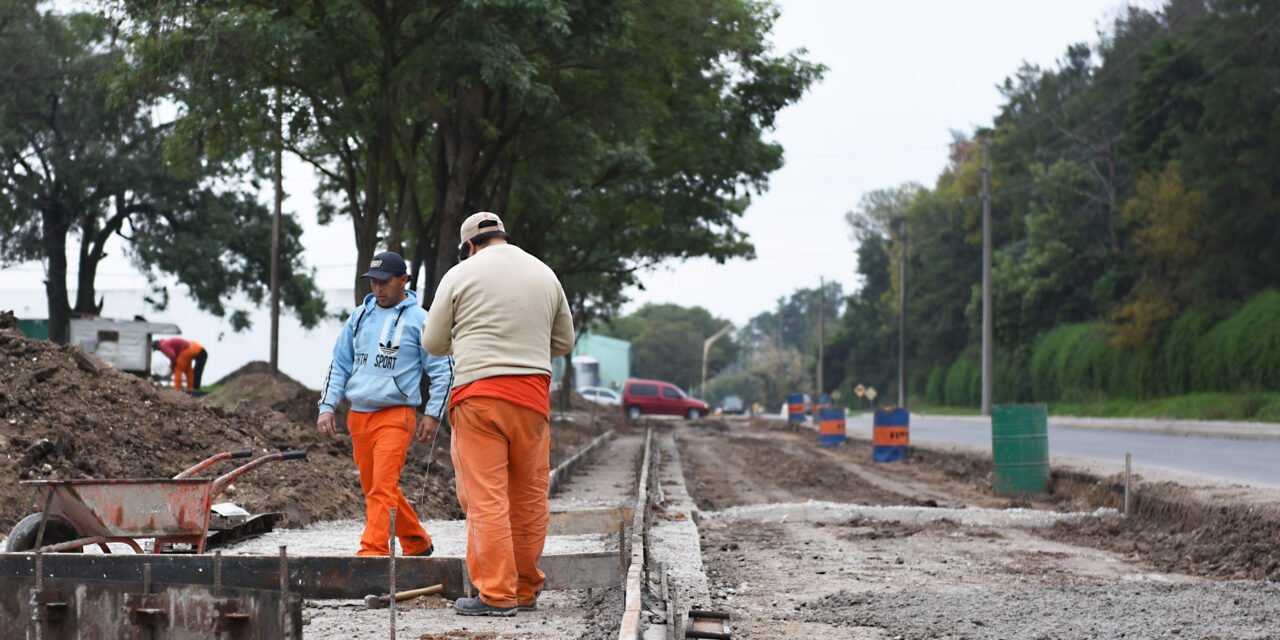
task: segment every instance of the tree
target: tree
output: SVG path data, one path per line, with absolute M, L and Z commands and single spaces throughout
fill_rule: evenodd
M 183 130 L 199 133 L 212 124 L 236 132 L 241 98 L 279 88 L 293 117 L 289 147 L 321 172 L 325 196 L 341 195 L 343 207 L 326 198 L 326 216 L 343 209 L 352 216 L 361 265 L 383 235 L 390 249 L 412 241 L 415 275 L 421 266 L 429 291 L 455 260 L 458 222 L 469 212 L 488 208 L 501 212 L 516 240 L 558 270 L 571 298 L 592 299 L 592 308 L 611 313 L 637 271 L 667 258 L 749 256 L 753 249 L 733 223 L 746 207 L 749 190 L 763 190 L 769 173 L 782 165 L 781 148 L 762 139 L 779 109 L 796 100 L 824 69 L 795 55 L 773 56 L 766 39 L 777 13 L 770 4 L 736 0 L 699 3 L 604 0 L 451 3 L 323 1 L 301 5 L 228 1 L 215 6 L 193 2 L 151 3 L 125 1 L 138 23 L 133 49 L 147 71 L 162 75 L 167 93 L 190 106 Z
M 1126 302 L 1115 312 L 1113 346 L 1124 348 L 1140 347 L 1150 343 L 1154 329 L 1175 316 L 1195 298 L 1192 279 L 1201 256 L 1202 247 L 1197 238 L 1206 221 L 1204 213 L 1204 192 L 1187 190 L 1176 163 L 1171 162 L 1159 176 L 1145 175 L 1137 182 L 1134 196 L 1126 202 L 1123 212 L 1124 219 L 1132 227 L 1133 245 L 1146 267 Z
M 701 307 L 686 308 L 673 304 L 655 304 L 649 303 L 631 314 L 617 318 L 596 328 L 597 333 L 629 341 L 631 345 L 631 369 L 636 377 L 659 379 L 677 384 L 692 394 L 700 394 L 703 342 L 730 322 L 713 316 Z M 708 372 L 717 372 L 734 361 L 738 352 L 738 343 L 730 335 L 721 338 L 712 345 L 708 359 Z
M 46 259 L 50 336 L 54 341 L 67 341 L 71 313 L 97 315 L 103 310 L 94 288 L 98 263 L 106 256 L 106 244 L 112 236 L 123 238 L 134 261 L 154 280 L 167 272 L 187 286 L 200 306 L 221 316 L 227 313 L 224 300 L 238 290 L 261 301 L 270 251 L 261 251 L 262 223 L 271 226 L 267 211 L 246 194 L 213 187 L 230 169 L 220 164 L 174 165 L 161 157 L 168 131 L 152 125 L 144 102 L 112 103 L 108 100 L 110 72 L 121 59 L 109 23 L 99 16 L 42 14 L 26 1 L 8 3 L 6 10 L 18 18 L 3 23 L 15 33 L 0 40 L 6 59 L 21 61 L 0 100 L 0 215 L 6 230 L 0 248 L 5 260 Z M 284 301 L 297 310 L 304 324 L 311 327 L 323 313 L 323 304 L 306 273 L 299 273 L 299 227 L 289 220 L 284 257 L 296 274 L 285 282 Z M 75 232 L 80 240 L 76 307 L 70 305 L 67 283 L 67 237 Z M 248 326 L 244 312 L 236 312 L 231 317 L 237 329 Z

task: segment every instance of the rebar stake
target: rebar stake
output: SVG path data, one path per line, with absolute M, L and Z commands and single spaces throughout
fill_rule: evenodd
M 390 512 L 389 559 L 389 611 L 390 631 L 389 636 L 390 640 L 395 640 L 396 636 L 396 517 L 396 507 L 391 507 Z
M 1131 454 L 1126 451 L 1125 460 L 1124 493 L 1124 517 L 1128 518 L 1130 514 L 1130 500 L 1131 466 Z
M 43 554 L 37 545 L 35 553 L 35 589 L 32 595 L 32 618 L 35 628 L 35 636 L 37 640 L 43 640 L 44 634 L 44 622 L 40 617 L 40 609 L 39 600 L 35 595 L 40 593 L 44 587 L 43 564 Z
M 289 575 L 287 549 L 287 545 L 279 545 L 280 573 L 280 620 L 281 638 L 293 638 L 292 619 L 290 615 L 289 590 Z
M 222 551 L 223 550 L 219 549 L 214 551 L 214 597 L 220 599 L 222 595 Z

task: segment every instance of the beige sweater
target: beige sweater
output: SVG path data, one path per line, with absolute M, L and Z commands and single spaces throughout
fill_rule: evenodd
M 422 345 L 425 350 L 436 356 L 455 355 L 454 388 L 484 378 L 507 375 L 551 374 L 551 359 L 572 351 L 575 340 L 571 311 L 561 285 L 553 271 L 539 260 L 513 245 L 499 244 L 486 247 L 448 271 L 440 283 L 422 330 Z

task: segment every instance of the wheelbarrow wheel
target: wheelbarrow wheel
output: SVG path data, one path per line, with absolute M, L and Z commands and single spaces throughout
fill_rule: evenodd
M 34 551 L 43 513 L 32 513 L 18 522 L 14 527 L 5 543 L 5 552 L 23 552 Z M 50 514 L 47 521 L 42 542 L 43 547 L 77 539 L 81 537 L 78 531 L 70 521 L 63 517 L 55 514 Z M 82 547 L 65 551 L 69 553 L 82 553 Z

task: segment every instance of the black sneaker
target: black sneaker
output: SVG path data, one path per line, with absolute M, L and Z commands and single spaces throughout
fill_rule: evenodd
M 414 557 L 427 557 L 432 555 L 434 551 L 434 545 L 433 543 L 425 550 L 411 555 Z
M 516 615 L 517 607 L 496 607 L 489 605 L 478 598 L 460 598 L 454 602 L 453 608 L 457 614 L 472 616 L 512 616 Z

